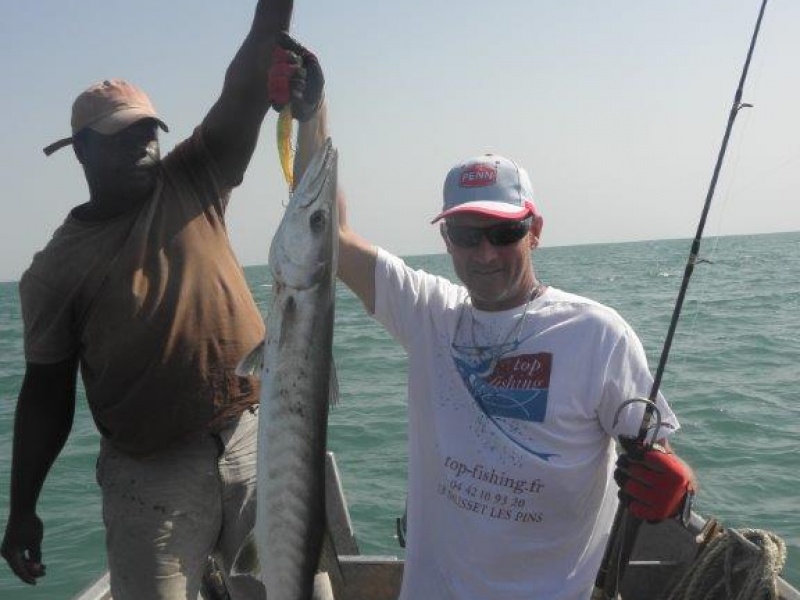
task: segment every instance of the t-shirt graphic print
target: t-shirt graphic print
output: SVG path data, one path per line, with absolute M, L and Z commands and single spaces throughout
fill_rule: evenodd
M 527 434 L 525 423 L 543 423 L 546 417 L 552 362 L 552 354 L 546 352 L 498 357 L 503 352 L 513 352 L 518 344 L 513 343 L 496 348 L 475 348 L 453 345 L 452 352 L 454 363 L 467 389 L 483 413 L 506 437 L 526 451 L 546 460 L 557 455 L 539 450 Z

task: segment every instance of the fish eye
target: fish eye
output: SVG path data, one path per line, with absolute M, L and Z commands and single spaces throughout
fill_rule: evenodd
M 326 225 L 327 221 L 327 217 L 325 211 L 320 209 L 312 213 L 309 218 L 309 223 L 311 230 L 317 233 L 323 230 Z

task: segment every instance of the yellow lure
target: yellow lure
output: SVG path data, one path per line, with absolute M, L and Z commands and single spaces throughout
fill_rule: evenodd
M 292 146 L 292 131 L 293 127 L 291 107 L 287 104 L 280 112 L 277 124 L 277 141 L 278 153 L 281 167 L 285 179 L 290 189 L 294 187 L 293 175 L 294 153 Z

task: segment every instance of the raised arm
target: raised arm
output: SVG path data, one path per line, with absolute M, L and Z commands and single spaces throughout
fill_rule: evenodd
M 339 241 L 338 276 L 360 299 L 370 314 L 374 313 L 375 303 L 375 273 L 377 248 L 352 230 L 348 225 L 346 201 L 340 185 L 337 192 L 339 223 Z M 298 132 L 297 153 L 295 157 L 295 180 L 298 180 L 317 148 L 321 146 L 329 135 L 327 124 L 327 107 L 324 101 L 313 117 L 300 124 Z
M 339 223 L 339 239 L 338 276 L 360 299 L 370 314 L 374 313 L 375 303 L 375 272 L 377 248 L 353 231 L 348 225 L 346 201 L 340 184 L 337 191 Z M 329 136 L 327 124 L 327 106 L 324 101 L 313 117 L 300 124 L 298 132 L 297 151 L 295 158 L 295 180 L 299 179 L 312 157 L 316 149 L 320 147 Z
M 370 314 L 374 313 L 375 303 L 375 272 L 377 248 L 349 228 L 347 220 L 347 211 L 345 197 L 340 185 L 337 194 L 339 221 L 339 241 L 338 276 L 360 299 Z M 329 135 L 327 123 L 327 107 L 324 101 L 318 111 L 308 120 L 301 123 L 298 130 L 297 153 L 295 157 L 295 180 L 298 180 L 317 148 L 322 145 Z
M 329 136 L 327 117 L 327 106 L 323 98 L 322 88 L 324 79 L 316 57 L 310 51 L 288 36 L 279 36 L 279 47 L 289 51 L 289 55 L 278 53 L 273 76 L 274 99 L 279 106 L 291 103 L 293 114 L 299 118 L 299 124 L 294 162 L 294 180 L 298 182 L 314 154 L 325 142 Z M 377 249 L 348 227 L 344 194 L 339 186 L 337 193 L 339 224 L 339 245 L 338 276 L 360 299 L 370 314 L 374 312 L 375 298 L 375 270 Z M 298 71 L 299 63 L 304 66 Z
M 347 221 L 345 198 L 340 186 L 337 197 L 339 214 L 339 246 L 338 273 L 339 277 L 361 300 L 369 314 L 373 314 L 375 309 L 375 271 L 377 259 L 377 248 L 350 228 Z
M 270 104 L 268 97 L 268 73 L 272 59 L 272 54 L 278 32 L 288 30 L 293 6 L 293 0 L 259 0 L 250 30 L 226 72 L 222 92 L 202 123 L 206 143 L 219 168 L 229 184 L 237 185 L 241 182 L 256 145 L 261 124 Z
M 340 185 L 337 194 L 339 221 L 339 243 L 338 276 L 360 299 L 370 314 L 374 313 L 375 297 L 375 271 L 377 250 L 373 245 L 350 229 L 347 222 L 345 198 Z M 322 146 L 329 136 L 327 117 L 327 105 L 321 97 L 321 87 L 322 73 L 317 64 L 317 73 L 307 73 L 308 68 L 299 79 L 293 77 L 286 88 L 296 87 L 292 94 L 302 93 L 300 97 L 310 92 L 311 97 L 300 103 L 303 115 L 300 120 L 294 162 L 294 180 L 299 181 L 308 164 L 318 148 Z M 282 44 L 301 56 L 306 55 L 310 52 L 293 40 L 283 40 Z M 282 102 L 288 102 L 290 92 L 286 91 L 281 99 Z M 293 101 L 293 110 L 296 114 L 295 106 L 298 102 Z M 307 74 L 311 78 L 307 80 L 303 80 Z M 314 83 L 315 77 L 321 81 Z

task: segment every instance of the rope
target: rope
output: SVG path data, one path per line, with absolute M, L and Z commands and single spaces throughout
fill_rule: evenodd
M 786 545 L 782 539 L 770 532 L 756 529 L 726 529 L 711 540 L 706 548 L 695 561 L 666 600 L 778 600 L 777 580 L 786 560 Z

